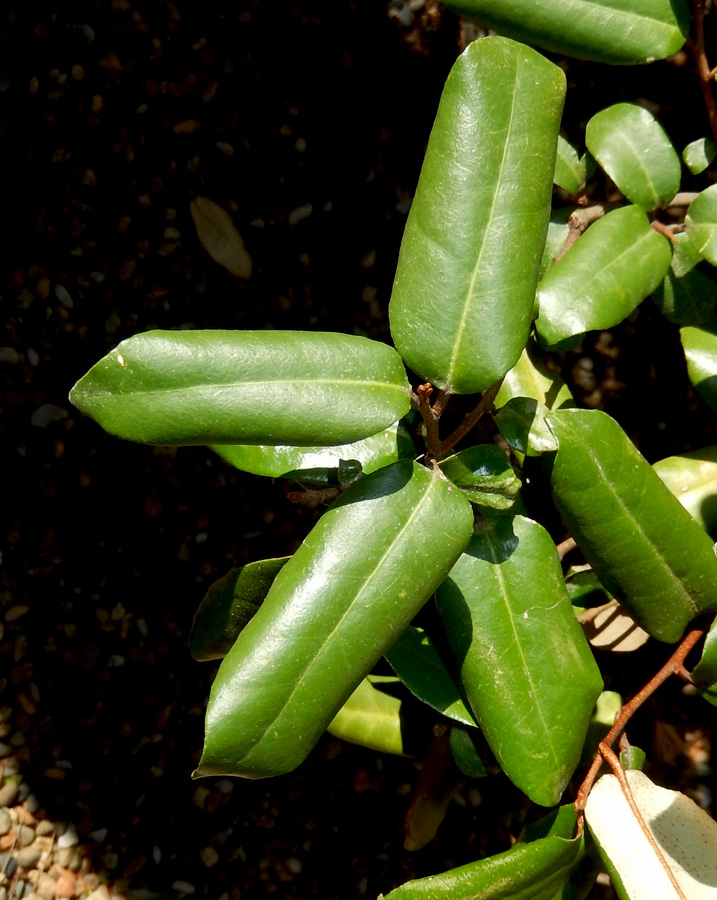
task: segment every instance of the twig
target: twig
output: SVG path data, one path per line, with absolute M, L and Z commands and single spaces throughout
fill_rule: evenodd
M 495 398 L 501 387 L 505 376 L 503 376 L 491 386 L 485 390 L 479 403 L 464 419 L 460 426 L 441 444 L 440 453 L 442 455 L 455 446 L 477 423 L 484 414 L 492 409 Z
M 426 462 L 434 465 L 442 456 L 439 429 L 439 419 L 447 400 L 445 392 L 441 392 L 444 396 L 439 395 L 433 408 L 429 402 L 434 389 L 430 383 L 421 384 L 415 391 L 419 402 L 419 410 L 426 426 L 426 439 L 427 443 Z
M 577 548 L 577 545 L 573 537 L 569 537 L 555 546 L 556 547 L 557 554 L 561 562 L 568 553 Z
M 658 220 L 653 220 L 651 223 L 651 227 L 656 231 L 664 236 L 674 243 L 679 243 L 678 239 L 670 226 L 664 224 Z
M 694 20 L 695 24 L 695 35 L 694 40 L 689 40 L 688 45 L 694 57 L 703 92 L 706 111 L 713 137 L 717 142 L 717 101 L 713 89 L 714 71 L 710 66 L 706 57 L 704 28 L 705 12 L 705 0 L 694 0 L 695 4 Z
M 678 192 L 667 205 L 665 209 L 669 210 L 675 208 L 682 208 L 687 207 L 696 199 L 700 192 L 685 191 L 683 192 Z

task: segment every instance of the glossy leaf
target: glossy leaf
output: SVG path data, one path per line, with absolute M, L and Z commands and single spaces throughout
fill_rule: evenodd
M 327 727 L 327 731 L 335 737 L 381 752 L 404 755 L 404 748 L 401 724 L 401 700 L 381 689 L 381 684 L 395 684 L 398 679 L 375 676 L 367 676 L 357 687 Z
M 250 279 L 252 271 L 252 260 L 246 249 L 243 241 L 228 212 L 208 197 L 195 197 L 190 204 L 190 211 L 201 244 L 213 259 L 233 275 L 242 279 Z
M 704 401 L 709 405 L 713 412 L 717 412 L 717 319 L 713 319 L 698 327 L 688 326 L 680 329 L 680 335 L 686 359 L 689 379 Z
M 574 147 L 559 134 L 558 141 L 556 163 L 554 177 L 554 183 L 563 189 L 573 197 L 584 187 L 586 179 L 585 166 Z
M 613 725 L 616 717 L 622 706 L 622 699 L 619 693 L 611 691 L 603 691 L 598 698 L 591 716 L 585 741 L 581 753 L 580 764 L 590 766 L 598 750 L 598 745 L 605 737 Z
M 593 224 L 569 251 L 548 272 L 538 286 L 538 313 L 536 325 L 541 342 L 547 345 L 555 345 L 573 336 L 592 330 L 610 328 L 623 320 L 660 284 L 670 264 L 671 252 L 668 240 L 651 228 L 644 211 L 635 205 L 614 210 Z
M 385 900 L 477 900 L 540 900 L 550 900 L 568 876 L 571 868 L 581 857 L 583 850 L 583 838 L 565 838 L 562 826 L 558 834 L 550 833 L 529 843 L 517 843 L 509 850 L 494 856 L 474 862 L 435 876 L 409 881 L 385 896 Z
M 545 357 L 532 340 L 526 347 L 516 365 L 507 373 L 495 400 L 495 405 L 498 409 L 514 398 L 532 398 L 549 409 L 556 409 L 575 405 L 574 401 L 569 389 L 561 377 L 557 367 L 549 368 Z
M 633 203 L 648 211 L 667 204 L 679 190 L 681 175 L 681 164 L 673 145 L 656 119 L 648 110 L 635 104 L 618 103 L 594 115 L 587 124 L 585 140 L 590 153 L 613 180 L 621 192 Z
M 555 259 L 559 256 L 565 245 L 570 232 L 569 219 L 574 207 L 566 207 L 551 213 L 546 240 L 541 261 L 539 276 L 541 280 L 554 264 Z
M 495 510 L 502 511 L 513 509 L 518 501 L 522 482 L 511 465 L 505 453 L 498 447 L 483 443 L 459 452 L 441 462 L 440 467 L 446 477 L 460 488 L 466 497 L 489 515 Z
M 342 444 L 378 433 L 409 412 L 409 386 L 398 354 L 386 345 L 357 336 L 326 333 L 262 331 L 154 331 L 128 338 L 101 360 L 75 385 L 70 396 L 73 403 L 111 433 L 136 442 L 160 444 Z
M 363 472 L 368 474 L 399 459 L 416 457 L 416 448 L 407 430 L 401 422 L 397 422 L 380 432 L 357 442 L 326 447 L 312 447 L 249 445 L 215 445 L 211 448 L 227 462 L 240 470 L 271 477 L 285 477 L 317 484 L 337 483 L 339 479 L 339 466 L 342 461 L 354 460 L 360 464 Z
M 482 520 L 465 551 L 435 595 L 439 611 L 471 708 L 498 762 L 512 781 L 538 805 L 556 805 L 579 759 L 593 705 L 602 687 L 601 677 L 568 600 L 555 547 L 548 533 L 538 524 L 524 517 Z
M 683 149 L 683 159 L 685 164 L 692 174 L 699 174 L 705 170 L 714 160 L 717 155 L 717 146 L 714 141 L 708 138 L 702 138 L 691 142 Z
M 690 620 L 717 605 L 717 561 L 709 538 L 680 505 L 615 421 L 598 410 L 562 410 L 549 413 L 548 421 L 559 443 L 551 474 L 551 488 L 557 508 L 583 554 L 607 589 L 623 604 L 634 620 L 652 636 L 666 642 L 678 641 Z
M 688 209 L 685 220 L 686 229 L 692 243 L 698 252 L 713 266 L 717 266 L 717 183 L 700 193 Z
M 690 20 L 689 9 L 685 0 L 632 0 L 628 5 L 624 2 L 595 3 L 591 0 L 560 0 L 554 3 L 543 0 L 469 0 L 447 0 L 445 5 L 465 18 L 476 19 L 501 33 L 552 52 L 594 61 L 617 64 L 639 64 L 665 58 L 677 52 L 686 41 Z
M 593 571 L 589 569 L 571 569 L 566 573 L 565 583 L 571 603 L 575 607 L 594 607 L 601 606 L 612 599 Z
M 717 302 L 717 270 L 703 259 L 697 251 L 686 233 L 675 234 L 671 265 L 662 283 L 654 292 L 653 299 L 662 313 L 670 322 L 680 325 L 701 325 L 714 313 Z
M 619 756 L 620 762 L 624 769 L 629 770 L 642 770 L 647 759 L 645 752 L 636 746 L 630 746 L 629 748 L 621 751 Z
M 491 37 L 472 43 L 457 60 L 446 83 L 403 238 L 389 312 L 391 330 L 396 346 L 408 365 L 425 380 L 456 393 L 482 392 L 515 364 L 527 340 L 540 261 L 549 220 L 558 129 L 565 91 L 565 77 L 560 69 L 529 48 L 503 38 Z
M 262 606 L 242 632 L 221 665 L 212 689 L 207 712 L 205 746 L 196 775 L 229 774 L 255 778 L 291 771 L 305 758 L 329 723 L 379 658 L 386 653 L 442 580 L 470 537 L 473 517 L 470 505 L 442 475 L 405 460 L 379 470 L 356 483 L 325 513 L 277 577 Z M 439 544 L 434 540 L 437 528 L 442 535 Z
M 517 451 L 528 456 L 538 456 L 546 452 L 551 452 L 557 450 L 557 442 L 545 420 L 548 409 L 532 398 L 516 397 L 507 402 L 496 414 L 495 421 L 508 444 Z
M 449 739 L 451 750 L 457 765 L 464 774 L 475 779 L 486 777 L 500 771 L 500 767 L 496 761 L 482 734 L 478 728 L 471 728 L 451 727 Z
M 701 527 L 713 536 L 717 535 L 717 446 L 714 445 L 661 460 L 653 465 L 655 471 L 668 488 Z
M 692 677 L 696 685 L 702 689 L 711 687 L 717 684 L 717 624 L 713 623 L 705 639 L 700 660 L 692 672 Z
M 453 679 L 445 667 L 428 635 L 420 628 L 409 626 L 386 653 L 386 658 L 400 679 L 417 698 L 442 714 L 463 724 L 476 725 L 474 717 L 466 707 L 459 690 Z
M 210 586 L 195 615 L 189 639 L 189 648 L 194 660 L 205 661 L 224 658 L 241 631 L 259 609 L 276 577 L 290 557 L 284 557 L 254 562 L 232 570 Z
M 687 900 L 714 900 L 717 890 L 717 823 L 684 794 L 657 786 L 640 771 L 630 770 L 625 773 L 630 789 L 641 815 L 680 887 Z M 586 820 L 619 896 L 624 900 L 675 900 L 679 897 L 657 855 L 645 836 L 623 793 L 616 775 L 603 775 L 592 789 L 585 809 Z

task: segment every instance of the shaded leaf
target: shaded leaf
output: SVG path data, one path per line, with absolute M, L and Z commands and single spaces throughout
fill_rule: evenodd
M 680 160 L 670 140 L 653 115 L 646 109 L 635 104 L 618 103 L 594 115 L 587 124 L 585 140 L 589 151 L 628 199 L 648 211 L 667 204 L 679 190 L 681 175 Z
M 708 138 L 703 138 L 690 142 L 683 150 L 683 159 L 685 164 L 692 174 L 699 174 L 705 170 L 714 160 L 717 155 L 717 146 L 714 141 Z
M 703 259 L 686 233 L 675 234 L 671 265 L 662 283 L 654 292 L 653 299 L 662 313 L 669 321 L 679 325 L 700 325 L 713 315 L 717 301 L 717 270 Z
M 699 194 L 689 207 L 685 219 L 685 226 L 691 242 L 697 251 L 702 256 L 713 266 L 717 266 L 717 184 L 711 186 Z
M 427 845 L 435 836 L 444 819 L 450 803 L 457 789 L 463 782 L 463 776 L 453 758 L 448 733 L 434 737 L 427 757 L 423 763 L 411 803 L 404 822 L 405 837 L 404 848 L 410 851 L 416 851 Z
M 575 207 L 565 207 L 551 213 L 546 240 L 540 266 L 539 279 L 543 278 L 548 270 L 554 265 L 554 260 L 559 256 L 565 245 L 570 231 L 569 218 Z
M 457 765 L 464 774 L 475 779 L 486 777 L 501 770 L 483 735 L 478 728 L 471 728 L 451 727 L 449 739 L 451 750 Z
M 210 586 L 195 615 L 189 639 L 189 648 L 194 660 L 205 661 L 222 658 L 227 654 L 240 632 L 259 609 L 278 573 L 290 557 L 284 557 L 254 562 L 232 570 Z
M 692 672 L 692 677 L 695 683 L 700 689 L 704 689 L 717 686 L 717 623 L 713 623 L 707 634 L 702 651 L 700 660 Z
M 676 500 L 616 422 L 604 413 L 596 410 L 560 410 L 549 413 L 548 421 L 560 445 L 552 467 L 551 485 L 554 501 L 567 527 L 601 581 L 644 630 L 657 639 L 672 642 L 680 638 L 687 624 L 697 615 L 717 605 L 717 562 L 710 539 Z
M 504 511 L 512 509 L 516 512 L 522 511 L 514 509 L 519 497 L 522 482 L 511 465 L 505 453 L 500 448 L 483 443 L 459 452 L 443 460 L 439 465 L 445 476 L 460 488 L 468 499 L 488 515 L 497 510 Z
M 590 569 L 576 569 L 570 568 L 566 574 L 565 579 L 565 584 L 571 603 L 574 607 L 592 607 L 601 606 L 612 599 L 594 572 Z
M 340 483 L 339 467 L 342 462 L 357 461 L 364 473 L 368 474 L 399 459 L 413 458 L 417 455 L 413 440 L 402 422 L 396 422 L 386 429 L 365 439 L 351 443 L 332 446 L 301 447 L 276 445 L 213 445 L 212 449 L 235 468 L 255 474 L 273 477 L 285 477 L 316 484 Z
M 649 634 L 637 625 L 633 619 L 626 613 L 617 601 L 613 599 L 601 606 L 592 609 L 580 615 L 580 622 L 586 637 L 593 647 L 614 652 L 632 652 L 643 646 L 649 639 Z
M 277 577 L 262 606 L 241 633 L 221 665 L 211 691 L 207 714 L 204 750 L 196 775 L 224 774 L 255 778 L 292 771 L 306 756 L 335 715 L 381 656 L 385 654 L 442 580 L 470 537 L 473 517 L 470 505 L 441 475 L 407 460 L 383 468 L 356 483 L 325 513 Z M 433 540 L 437 527 L 442 535 L 440 546 Z
M 242 279 L 250 279 L 252 271 L 252 260 L 246 249 L 243 241 L 228 212 L 209 198 L 200 196 L 193 199 L 189 208 L 201 244 L 213 259 L 233 275 Z
M 625 773 L 636 804 L 653 838 L 659 847 L 683 893 L 690 900 L 713 900 L 717 891 L 717 824 L 686 795 L 654 785 L 641 771 L 631 770 Z M 678 900 L 679 895 L 672 885 L 657 855 L 645 836 L 622 791 L 615 775 L 603 775 L 592 789 L 585 809 L 586 820 L 618 894 L 624 900 Z
M 505 772 L 534 802 L 548 807 L 557 803 L 579 759 L 592 709 L 602 687 L 601 677 L 568 600 L 555 547 L 546 530 L 530 519 L 501 517 L 481 521 L 466 550 L 436 593 L 437 605 L 470 705 L 491 749 Z
M 713 412 L 717 412 L 717 319 L 711 319 L 701 327 L 687 326 L 680 329 L 680 335 L 687 363 L 688 376 L 692 384 Z
M 652 467 L 668 488 L 701 527 L 713 536 L 717 533 L 717 446 L 714 445 L 658 461 Z
M 507 373 L 495 400 L 495 408 L 501 408 L 512 398 L 532 398 L 550 410 L 575 405 L 569 389 L 563 380 L 557 367 L 549 368 L 545 356 L 531 340 L 524 350 L 515 366 Z
M 677 52 L 687 39 L 690 20 L 689 8 L 685 0 L 633 0 L 629 3 L 596 3 L 591 0 L 563 0 L 549 3 L 543 0 L 475 0 L 447 0 L 446 6 L 466 18 L 476 19 L 501 33 L 552 52 L 589 60 L 617 64 L 637 64 L 665 58 Z
M 359 440 L 381 431 L 409 412 L 409 387 L 399 355 L 390 347 L 368 339 L 346 334 L 266 331 L 152 331 L 127 339 L 96 364 L 74 387 L 69 399 L 113 435 L 144 443 L 169 444 L 339 444 Z
M 403 238 L 389 312 L 392 337 L 406 364 L 424 379 L 455 393 L 473 393 L 485 390 L 515 364 L 528 338 L 537 277 L 549 219 L 557 137 L 566 81 L 561 70 L 529 48 L 502 38 L 490 37 L 470 44 L 455 64 L 446 83 Z M 520 232 L 520 242 L 511 236 Z
M 554 183 L 566 191 L 573 197 L 584 187 L 586 179 L 585 165 L 575 148 L 559 134 L 558 139 L 556 163 L 554 177 Z
M 495 421 L 508 444 L 514 449 L 528 456 L 538 456 L 546 452 L 551 452 L 557 450 L 557 442 L 544 418 L 549 410 L 533 398 L 515 397 L 508 401 L 496 414 Z
M 404 749 L 401 725 L 401 700 L 393 695 L 382 690 L 381 685 L 386 683 L 393 684 L 399 680 L 368 675 L 357 687 L 327 727 L 327 731 L 335 737 L 377 751 L 400 755 L 404 755 Z
M 475 719 L 465 705 L 458 687 L 445 667 L 428 635 L 420 628 L 409 626 L 384 655 L 400 679 L 417 698 L 445 716 L 467 725 L 475 725 Z
M 573 336 L 592 330 L 610 328 L 623 320 L 659 285 L 666 273 L 671 261 L 670 245 L 667 239 L 652 229 L 643 210 L 635 205 L 614 210 L 594 223 L 569 251 L 547 273 L 538 286 L 538 312 L 536 326 L 541 342 L 547 345 L 555 345 Z

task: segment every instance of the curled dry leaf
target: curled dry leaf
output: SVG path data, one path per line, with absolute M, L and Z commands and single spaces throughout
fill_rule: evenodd
M 191 201 L 190 210 L 200 242 L 212 258 L 232 274 L 241 279 L 250 279 L 252 271 L 252 260 L 228 212 L 209 198 L 200 196 Z
M 635 622 L 624 610 L 615 599 L 603 605 L 587 610 L 579 615 L 578 619 L 588 640 L 593 647 L 618 652 L 630 652 L 638 649 L 644 645 L 649 638 L 648 633 L 638 626 Z

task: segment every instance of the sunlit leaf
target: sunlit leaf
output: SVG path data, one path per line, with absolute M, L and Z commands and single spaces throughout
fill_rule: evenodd
M 702 527 L 714 537 L 717 533 L 717 446 L 713 445 L 676 456 L 666 458 L 655 463 L 653 467 L 661 479 L 682 505 Z
M 717 155 L 717 146 L 714 141 L 708 138 L 701 138 L 690 143 L 683 149 L 683 159 L 688 169 L 694 174 L 699 174 L 705 170 L 714 160 Z
M 514 397 L 499 410 L 495 417 L 495 421 L 508 444 L 517 451 L 528 456 L 538 456 L 546 452 L 551 452 L 557 450 L 557 442 L 544 418 L 549 409 L 533 398 Z
M 518 502 L 522 482 L 511 465 L 505 453 L 498 447 L 487 444 L 482 444 L 461 451 L 445 459 L 439 465 L 446 477 L 459 487 L 470 501 L 479 507 L 483 513 L 489 515 L 494 511 L 522 511 L 514 508 Z
M 200 196 L 193 199 L 190 205 L 190 211 L 201 244 L 213 259 L 233 275 L 242 279 L 250 279 L 252 271 L 252 260 L 246 249 L 243 241 L 228 212 L 209 198 Z
M 717 318 L 713 318 L 699 327 L 688 326 L 680 329 L 680 335 L 686 359 L 689 379 L 704 401 L 709 405 L 713 412 L 717 412 Z
M 554 264 L 555 259 L 559 256 L 564 247 L 570 233 L 569 219 L 574 207 L 565 207 L 551 213 L 546 240 L 541 261 L 539 276 L 541 280 Z
M 569 389 L 561 377 L 559 370 L 555 364 L 549 365 L 550 361 L 533 341 L 529 342 L 515 366 L 507 373 L 495 400 L 495 407 L 499 409 L 514 398 L 533 398 L 548 409 L 553 409 L 574 406 L 575 403 Z
M 559 135 L 554 179 L 554 183 L 563 189 L 573 197 L 584 187 L 586 178 L 585 166 L 574 147 L 569 142 Z
M 686 229 L 692 243 L 698 252 L 713 266 L 717 266 L 717 184 L 711 186 L 699 194 L 689 207 L 685 219 Z
M 357 687 L 327 727 L 327 731 L 335 737 L 381 752 L 404 755 L 404 748 L 400 716 L 401 700 L 381 689 L 381 684 L 395 684 L 398 679 L 375 676 L 367 676 Z

